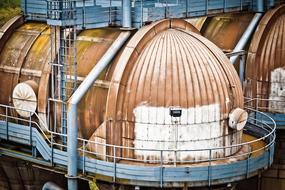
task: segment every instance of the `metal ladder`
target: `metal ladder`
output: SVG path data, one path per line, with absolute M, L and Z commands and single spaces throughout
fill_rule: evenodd
M 52 67 L 51 90 L 51 97 L 49 102 L 53 105 L 54 118 L 57 118 L 58 113 L 56 111 L 59 105 L 61 108 L 61 117 L 60 121 L 61 129 L 60 133 L 67 134 L 67 102 L 75 90 L 77 85 L 77 73 L 76 50 L 76 35 L 77 31 L 76 26 L 76 0 L 48 0 L 48 23 L 51 27 L 51 61 Z M 55 119 L 53 125 L 55 131 L 57 128 L 57 119 Z M 62 138 L 63 142 L 66 142 L 66 138 Z

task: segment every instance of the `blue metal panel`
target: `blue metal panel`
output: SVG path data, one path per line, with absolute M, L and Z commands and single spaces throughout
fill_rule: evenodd
M 154 21 L 165 18 L 181 18 L 197 16 L 203 16 L 209 14 L 228 12 L 234 12 L 244 10 L 249 10 L 256 9 L 256 1 L 246 0 L 209 0 L 205 1 L 197 0 L 182 0 L 178 1 L 174 0 L 159 1 L 155 0 L 138 0 L 132 2 L 132 12 L 133 26 L 140 27 L 146 22 Z M 78 28 L 89 28 L 107 26 L 110 24 L 114 24 L 121 25 L 122 11 L 122 4 L 120 0 L 114 0 L 110 1 L 102 0 L 97 0 L 95 5 L 93 1 L 86 1 L 85 5 L 81 1 L 77 3 L 77 22 Z M 47 4 L 46 0 L 22 0 L 21 6 L 28 20 L 35 20 L 46 21 L 47 15 Z

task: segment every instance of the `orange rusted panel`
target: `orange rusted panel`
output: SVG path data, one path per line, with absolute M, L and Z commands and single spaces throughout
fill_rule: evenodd
M 237 13 L 235 14 L 227 14 L 219 16 L 209 17 L 205 21 L 201 30 L 201 34 L 208 39 L 214 43 L 224 51 L 228 52 L 234 49 L 234 48 L 243 34 L 252 19 L 254 15 L 253 13 Z
M 280 73 L 281 75 L 280 77 L 274 78 L 274 73 L 279 71 L 284 70 L 285 64 L 285 51 L 284 47 L 285 43 L 284 27 L 285 17 L 285 6 L 282 5 L 274 9 L 268 11 L 263 17 L 258 26 L 254 35 L 249 49 L 248 56 L 246 64 L 245 85 L 245 96 L 253 98 L 258 97 L 256 98 L 274 99 L 278 99 L 282 96 L 282 88 L 281 81 L 285 74 Z M 266 107 L 268 106 L 266 102 L 264 102 L 258 106 Z M 274 95 L 275 93 L 280 95 Z M 283 78 L 283 83 L 285 82 Z

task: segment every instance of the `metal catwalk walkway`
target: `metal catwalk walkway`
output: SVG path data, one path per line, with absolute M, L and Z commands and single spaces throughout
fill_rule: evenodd
M 132 26 L 138 28 L 146 23 L 167 18 L 184 18 L 202 16 L 210 15 L 243 11 L 252 11 L 257 10 L 256 1 L 248 0 L 206 0 L 204 1 L 198 0 L 132 0 Z M 122 4 L 121 0 L 96 0 L 98 1 L 88 0 L 82 1 L 78 0 L 76 4 L 76 14 L 77 22 L 76 22 L 78 29 L 83 29 L 103 27 L 111 25 L 122 25 Z M 21 5 L 27 20 L 47 21 L 47 0 L 24 0 Z M 272 6 L 269 0 L 267 2 L 266 7 Z
M 249 151 L 240 155 L 236 155 L 218 160 L 212 160 L 211 158 L 202 164 L 191 165 L 191 163 L 187 163 L 180 165 L 173 165 L 165 164 L 162 159 L 156 164 L 139 163 L 139 160 L 132 161 L 114 156 L 104 155 L 113 159 L 110 161 L 105 161 L 96 159 L 96 153 L 88 151 L 86 147 L 87 140 L 84 140 L 82 146 L 78 148 L 79 155 L 78 160 L 79 178 L 87 178 L 91 177 L 100 180 L 133 185 L 165 187 L 169 186 L 182 186 L 186 183 L 192 186 L 203 186 L 227 183 L 248 178 L 257 174 L 262 170 L 267 168 L 272 164 L 273 159 L 275 136 L 275 125 L 271 126 L 262 121 L 257 120 L 253 117 L 250 117 L 244 132 L 257 137 L 253 140 L 245 142 L 240 145 L 252 145 L 253 148 Z M 0 134 L 1 144 L 0 153 L 4 155 L 28 161 L 43 166 L 50 167 L 54 170 L 66 171 L 68 164 L 68 153 L 64 150 L 64 145 L 56 142 L 56 136 L 61 135 L 50 131 L 44 132 L 41 130 L 39 122 L 35 122 L 32 118 L 26 120 L 10 116 L 7 114 L 1 114 L 0 129 Z M 5 144 L 16 143 L 20 145 L 28 147 L 31 151 L 27 152 L 5 148 Z M 9 106 L 1 105 L 0 107 L 10 113 L 14 108 Z M 255 113 L 262 114 L 267 120 L 271 118 L 258 111 Z M 265 146 L 257 146 L 260 141 Z M 213 150 L 209 148 L 210 155 Z M 163 154 L 163 150 L 157 150 Z M 84 139 L 78 139 L 79 142 Z M 270 121 L 274 124 L 274 120 Z M 121 147 L 114 147 L 114 149 Z M 240 158 L 235 160 L 238 156 Z

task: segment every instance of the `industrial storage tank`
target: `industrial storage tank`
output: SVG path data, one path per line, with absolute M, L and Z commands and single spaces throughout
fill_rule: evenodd
M 112 65 L 112 75 L 107 100 L 105 120 L 93 135 L 91 139 L 97 142 L 113 145 L 123 146 L 122 150 L 115 152 L 119 156 L 141 160 L 150 161 L 159 159 L 161 156 L 159 151 L 147 151 L 151 150 L 169 150 L 169 153 L 162 156 L 165 161 L 199 161 L 209 159 L 208 150 L 200 151 L 182 151 L 188 149 L 209 149 L 240 144 L 242 140 L 242 129 L 246 122 L 247 114 L 243 109 L 243 93 L 236 71 L 222 51 L 211 42 L 195 32 L 186 30 L 190 25 L 183 21 L 173 20 L 163 20 L 142 28 L 129 41 L 116 63 Z M 213 158 L 225 157 L 237 153 L 241 147 L 235 147 L 213 150 L 212 154 Z M 99 151 L 101 155 L 114 155 L 112 148 L 89 143 L 88 147 L 93 151 Z M 176 150 L 177 154 L 170 151 Z
M 249 50 L 246 64 L 245 83 L 245 96 L 249 98 L 257 98 L 261 100 L 258 103 L 255 101 L 253 106 L 260 108 L 260 110 L 268 111 L 274 113 L 285 113 L 284 106 L 285 78 L 285 71 L 284 69 L 285 65 L 284 58 L 285 60 L 284 41 L 285 37 L 284 34 L 285 6 L 283 5 L 268 11 L 261 20 L 253 37 Z
M 141 151 L 136 149 L 153 149 L 180 150 L 177 155 L 171 153 L 163 156 L 167 160 L 175 160 L 179 161 L 192 160 L 202 160 L 209 157 L 208 151 L 186 152 L 181 151 L 190 147 L 194 149 L 223 147 L 242 143 L 242 129 L 246 121 L 246 112 L 242 110 L 243 106 L 243 99 L 241 86 L 237 75 L 233 67 L 223 53 L 212 43 L 201 36 L 196 28 L 187 22 L 182 20 L 173 19 L 160 21 L 152 24 L 141 29 L 134 35 L 115 59 L 113 64 L 102 73 L 100 78 L 88 92 L 79 104 L 78 115 L 80 137 L 87 139 L 93 134 L 91 139 L 113 145 L 118 145 L 127 147 L 116 153 L 125 157 L 147 160 L 157 159 L 160 155 L 156 152 Z M 49 129 L 54 129 L 52 120 L 56 120 L 52 114 L 48 114 L 48 104 L 51 67 L 50 63 L 50 29 L 43 23 L 26 23 L 17 29 L 6 43 L 0 55 L 1 59 L 0 65 L 3 69 L 1 76 L 10 78 L 9 83 L 1 84 L 4 90 L 1 100 L 2 104 L 12 104 L 19 109 L 26 105 L 31 105 L 31 111 L 37 111 L 38 115 L 49 124 Z M 120 33 L 118 29 L 106 28 L 82 31 L 78 36 L 76 44 L 78 61 L 77 74 L 80 83 L 107 50 Z M 212 158 L 225 157 L 236 153 L 242 148 L 238 146 L 214 151 Z M 112 154 L 112 150 L 105 147 L 94 151 L 103 151 L 103 153 Z M 23 117 L 28 117 L 25 113 L 18 110 L 18 114 Z M 232 111 L 232 119 L 229 124 L 229 117 Z M 178 116 L 174 115 L 175 111 L 181 112 Z M 157 132 L 163 134 L 158 136 Z M 52 110 L 56 112 L 60 110 Z
M 52 105 L 48 106 L 51 95 L 50 85 L 51 65 L 51 38 L 51 30 L 45 23 L 28 22 L 16 29 L 11 35 L 3 47 L 0 56 L 0 78 L 3 83 L 1 83 L 1 90 L 0 103 L 2 104 L 14 106 L 18 108 L 17 113 L 11 113 L 14 115 L 18 115 L 24 118 L 28 118 L 30 113 L 19 109 L 25 109 L 33 112 L 36 111 L 42 121 L 42 129 L 47 131 L 47 126 L 51 130 L 60 132 L 60 117 L 54 118 L 54 115 L 60 115 L 60 109 L 52 110 Z M 101 29 L 86 30 L 81 32 L 78 36 L 76 44 L 77 50 L 77 66 L 78 86 L 82 81 L 119 35 L 121 33 L 119 29 L 113 28 L 105 28 Z M 104 103 L 105 95 L 101 94 L 108 90 L 108 81 L 98 80 L 85 96 L 85 98 L 80 102 L 78 110 L 79 116 L 80 137 L 89 138 L 98 126 L 102 123 L 104 116 Z M 47 113 L 50 111 L 56 112 L 55 114 Z M 2 114 L 5 114 L 5 110 L 1 110 Z M 102 79 L 104 79 L 104 73 L 102 73 Z

